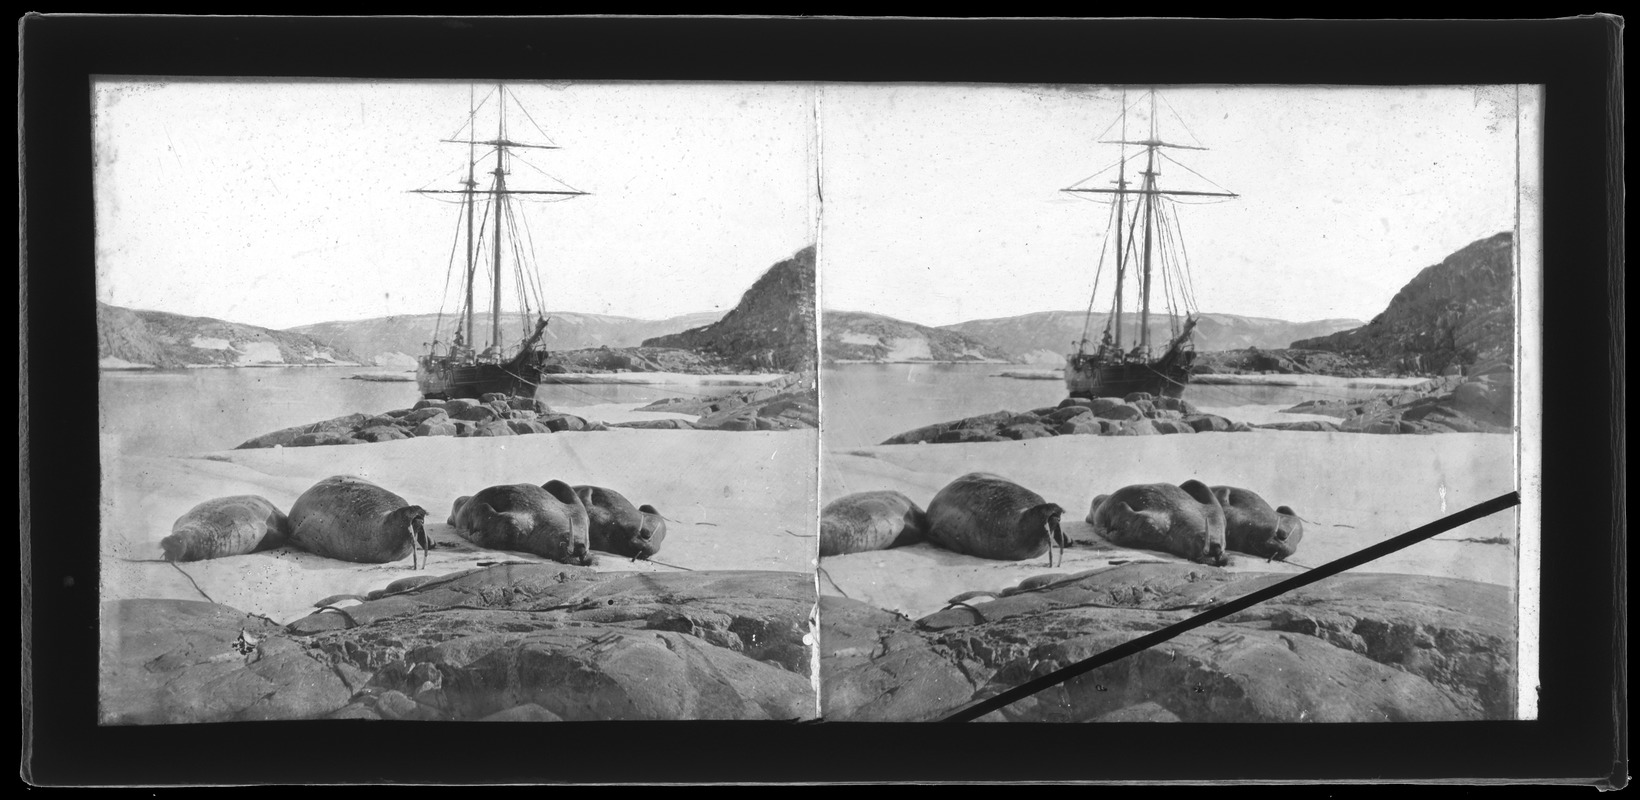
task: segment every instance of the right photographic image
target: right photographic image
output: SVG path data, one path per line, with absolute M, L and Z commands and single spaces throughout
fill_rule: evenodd
M 819 86 L 821 419 L 819 557 L 821 714 L 827 721 L 1203 722 L 1407 722 L 1536 719 L 1540 509 L 1542 86 L 1334 86 L 859 84 Z M 1089 669 L 1073 668 L 1274 587 L 1281 592 Z M 1383 554 L 1391 540 L 1466 511 L 1468 521 Z M 1326 576 L 1289 590 L 1283 583 L 1310 572 Z

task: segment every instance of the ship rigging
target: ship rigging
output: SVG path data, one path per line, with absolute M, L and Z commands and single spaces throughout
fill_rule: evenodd
M 1121 116 L 1100 137 L 1120 124 L 1119 138 L 1099 142 L 1120 147 L 1118 161 L 1061 191 L 1110 204 L 1109 216 L 1082 335 L 1067 358 L 1065 380 L 1072 397 L 1122 397 L 1135 392 L 1179 398 L 1188 382 L 1194 357 L 1192 334 L 1199 316 L 1176 205 L 1194 202 L 1220 202 L 1239 196 L 1223 189 L 1168 154 L 1169 150 L 1203 151 L 1208 148 L 1161 140 L 1157 126 L 1158 94 L 1152 89 L 1130 106 L 1123 91 Z M 1114 292 L 1098 343 L 1091 342 L 1100 278 L 1114 243 Z M 1211 183 L 1217 191 L 1161 188 L 1160 180 L 1165 161 Z M 1151 312 L 1157 300 L 1167 313 L 1167 343 L 1159 356 L 1155 352 Z M 1148 132 L 1143 139 L 1130 139 L 1128 114 L 1148 100 Z M 1102 186 L 1093 182 L 1115 169 L 1114 179 Z
M 467 146 L 467 157 L 459 189 L 420 188 L 415 193 L 461 206 L 461 212 L 446 274 L 446 303 L 451 279 L 461 266 L 459 310 L 447 326 L 442 306 L 426 353 L 418 359 L 417 380 L 424 398 L 478 398 L 491 392 L 531 398 L 549 364 L 547 351 L 541 343 L 548 324 L 544 302 L 545 288 L 534 257 L 534 239 L 521 205 L 531 202 L 557 202 L 588 194 L 558 180 L 519 155 L 518 150 L 559 150 L 504 84 L 496 86 L 481 102 L 471 90 L 467 120 L 458 131 L 440 142 Z M 525 165 L 557 185 L 553 188 L 512 188 L 507 182 L 516 165 Z M 481 277 L 489 283 L 486 346 L 478 349 L 477 305 L 482 302 L 476 293 Z M 519 142 L 509 134 L 509 106 L 515 107 L 515 121 L 522 117 L 546 143 Z M 504 307 L 505 263 L 511 262 L 511 289 L 516 305 L 511 315 L 519 324 L 515 338 L 509 340 Z M 478 115 L 487 108 L 493 108 L 496 128 L 494 138 L 481 138 Z M 479 182 L 479 168 L 494 163 L 486 185 Z M 456 260 L 464 250 L 465 261 Z

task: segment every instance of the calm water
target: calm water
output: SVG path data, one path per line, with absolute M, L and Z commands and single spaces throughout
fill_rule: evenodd
M 104 371 L 100 377 L 101 432 L 120 435 L 120 450 L 143 455 L 187 455 L 231 449 L 246 440 L 279 429 L 361 412 L 378 413 L 412 406 L 419 397 L 415 382 L 375 382 L 350 379 L 359 369 L 318 367 L 144 371 Z M 923 425 L 1006 409 L 1020 411 L 1055 405 L 1065 396 L 1062 381 L 1009 379 L 990 376 L 1016 367 L 1005 365 L 899 365 L 845 365 L 822 370 L 824 440 L 827 448 L 868 446 Z M 1308 387 L 1191 385 L 1184 397 L 1205 409 L 1255 405 L 1288 407 L 1304 400 L 1370 396 L 1381 390 Z M 543 385 L 536 396 L 555 407 L 576 407 L 612 403 L 645 403 L 665 397 L 723 394 L 740 387 L 599 384 L 581 385 Z
M 997 373 L 1027 368 L 997 364 L 884 364 L 849 364 L 821 370 L 823 392 L 822 421 L 826 448 L 873 446 L 894 435 L 926 425 L 1002 410 L 1023 411 L 1057 404 L 1067 395 L 1062 380 L 1028 380 L 991 377 Z M 1183 397 L 1205 410 L 1257 405 L 1286 408 L 1308 399 L 1366 398 L 1386 390 L 1330 387 L 1190 385 Z
M 147 455 L 186 455 L 230 449 L 249 439 L 278 429 L 316 422 L 358 412 L 375 413 L 411 407 L 420 397 L 414 382 L 375 382 L 350 379 L 360 369 L 306 367 L 143 371 L 104 371 L 100 376 L 101 432 L 122 436 L 119 446 L 123 452 Z M 643 403 L 670 396 L 723 393 L 734 388 L 686 386 L 597 384 L 541 386 L 537 396 L 554 407 L 573 407 L 609 403 Z

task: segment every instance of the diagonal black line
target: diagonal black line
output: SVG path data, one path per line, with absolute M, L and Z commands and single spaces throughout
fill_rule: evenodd
M 1179 635 L 1288 592 L 1400 550 L 1444 532 L 1519 504 L 1519 492 L 1511 492 L 1468 508 L 1267 587 L 1210 608 L 1188 619 L 1130 641 L 1041 677 L 1032 680 L 944 717 L 943 722 L 967 722 L 1097 668 L 1142 651 Z

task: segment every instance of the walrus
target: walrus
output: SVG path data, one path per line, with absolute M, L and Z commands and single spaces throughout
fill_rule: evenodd
M 160 541 L 164 560 L 176 562 L 203 560 L 273 549 L 284 546 L 291 532 L 288 517 L 262 496 L 240 495 L 209 500 L 195 506 L 175 521 L 170 535 Z
M 638 506 L 639 511 L 643 516 L 644 531 L 640 536 L 654 543 L 658 551 L 660 543 L 665 539 L 667 532 L 665 517 L 652 505 L 646 504 Z
M 1191 480 L 1177 486 L 1166 484 L 1146 484 L 1123 487 L 1112 494 L 1095 497 L 1086 520 L 1094 527 L 1095 533 L 1116 545 L 1168 552 L 1199 563 L 1222 566 L 1230 562 L 1225 553 L 1225 512 L 1211 490 L 1199 481 Z
M 926 513 L 905 495 L 897 491 L 883 490 L 857 493 L 838 498 L 825 506 L 821 513 L 819 555 L 825 557 L 892 548 L 918 543 L 927 537 L 928 523 Z
M 360 563 L 387 563 L 411 556 L 413 569 L 418 568 L 414 550 L 421 546 L 423 567 L 431 542 L 424 529 L 426 510 L 375 484 L 354 476 L 334 476 L 320 481 L 301 495 L 293 506 L 289 515 L 292 545 L 321 556 Z
M 591 565 L 595 561 L 589 550 L 589 515 L 586 507 L 570 486 L 555 479 L 541 486 L 525 484 L 491 486 L 472 496 L 455 511 L 452 525 L 458 535 L 478 546 L 490 549 L 528 552 L 570 565 Z
M 1259 495 L 1249 490 L 1228 486 L 1215 486 L 1210 489 L 1224 509 L 1226 520 L 1226 549 L 1275 560 L 1284 560 L 1295 552 L 1303 534 L 1302 522 L 1291 508 L 1283 506 L 1274 509 Z
M 586 509 L 589 520 L 588 537 L 590 549 L 612 553 L 637 559 L 646 559 L 658 552 L 665 535 L 664 523 L 652 506 L 635 507 L 621 494 L 613 490 L 596 486 L 583 485 L 571 487 Z
M 950 550 L 983 558 L 1018 561 L 1034 558 L 1048 552 L 1050 568 L 1055 566 L 1052 547 L 1059 545 L 1061 562 L 1068 538 L 1061 532 L 1059 522 L 1065 510 L 1059 505 L 1045 501 L 1040 495 L 994 474 L 970 473 L 955 480 L 940 490 L 929 504 L 926 515 L 929 541 Z
M 471 496 L 461 496 L 454 501 L 450 515 L 447 519 L 446 524 L 451 526 L 455 526 L 458 515 L 462 507 L 467 501 L 471 499 Z

